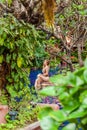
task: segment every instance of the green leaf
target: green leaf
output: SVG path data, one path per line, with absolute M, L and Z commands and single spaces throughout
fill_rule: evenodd
M 2 63 L 4 59 L 3 55 L 0 55 L 0 65 Z
M 3 35 L 4 41 L 7 37 L 7 35 L 4 31 Z
M 4 42 L 4 39 L 0 37 L 0 46 L 3 46 Z
M 2 55 L 5 49 L 4 47 L 0 47 L 0 55 Z
M 4 3 L 6 1 L 4 0 L 0 0 L 0 2 Z
M 60 84 L 65 85 L 66 85 L 68 80 L 67 80 L 66 76 L 60 75 L 55 75 L 50 78 L 51 82 L 56 84 L 57 85 L 62 85 Z M 61 79 L 65 78 L 64 79 L 64 80 Z
M 57 130 L 59 125 L 58 126 L 58 122 L 57 122 L 48 116 L 44 117 L 40 122 L 40 125 L 42 129 L 43 130 Z
M 85 68 L 87 68 L 87 57 L 84 63 Z
M 57 91 L 55 87 L 47 87 L 45 88 L 39 92 L 42 96 L 43 95 L 48 96 L 46 95 L 51 96 L 57 96 L 58 95 Z
M 10 63 L 11 57 L 11 55 L 7 54 L 6 57 L 6 62 L 9 63 Z
M 60 101 L 61 100 L 64 100 L 66 97 L 66 99 L 70 97 L 69 93 L 65 92 L 63 93 L 59 96 Z
M 7 78 L 7 80 L 10 82 L 8 83 L 12 83 L 13 79 L 11 78 Z
M 73 3 L 72 5 L 74 9 L 75 8 L 76 10 L 77 6 L 77 5 Z
M 84 9 L 84 7 L 81 3 L 81 5 L 79 5 L 76 7 L 80 10 Z
M 76 86 L 76 76 L 72 73 L 68 73 L 67 77 L 68 83 L 68 84 L 72 86 Z
M 84 98 L 86 98 L 87 96 L 87 90 L 85 90 L 80 94 L 79 98 L 81 103 L 83 103 Z
M 79 11 L 79 14 L 83 16 L 87 15 L 87 9 L 81 11 Z
M 76 101 L 72 100 L 71 100 L 68 102 L 67 103 L 63 108 L 64 111 L 69 114 L 70 113 L 79 107 L 80 103 Z
M 83 73 L 85 69 L 85 67 L 83 67 L 79 69 L 74 72 L 75 75 L 80 77 Z
M 14 71 L 12 71 L 11 74 L 11 75 L 14 80 L 15 75 Z
M 7 85 L 6 88 L 11 96 L 12 97 L 16 97 L 17 96 L 17 92 L 14 90 L 14 86 L 10 85 Z
M 20 79 L 19 74 L 15 74 L 14 79 L 15 83 L 16 82 L 20 81 Z M 18 82 L 20 83 L 22 82 Z M 19 85 L 19 87 L 20 87 L 20 86 Z
M 87 117 L 86 117 L 82 119 L 81 118 L 81 122 L 84 126 L 85 125 L 87 124 Z
M 14 62 L 12 62 L 11 67 L 13 70 L 16 66 L 16 63 Z
M 76 86 L 80 86 L 84 84 L 84 82 L 80 77 L 76 77 Z
M 61 130 L 76 130 L 76 124 L 72 123 L 70 123 Z
M 83 74 L 84 79 L 87 84 L 87 70 L 85 70 Z
M 13 53 L 13 60 L 15 60 L 17 56 L 17 54 L 15 53 Z
M 44 119 L 42 118 L 48 116 L 50 112 L 54 111 L 51 109 L 53 108 L 47 107 L 45 108 L 40 111 L 38 116 L 40 120 Z
M 73 112 L 69 115 L 68 119 L 75 119 L 81 117 L 83 117 L 87 114 L 86 111 L 85 112 L 83 108 L 79 108 L 79 109 L 74 112 Z
M 65 92 L 66 87 L 62 86 L 60 86 L 56 89 L 58 89 L 58 93 L 57 91 L 58 95 L 60 95 L 64 92 Z
M 59 122 L 61 122 L 67 120 L 67 113 L 66 113 L 62 110 L 57 110 L 59 111 L 54 111 L 49 113 L 50 117 Z
M 82 103 L 81 107 L 86 109 L 87 107 L 87 97 L 85 98 L 84 99 Z
M 69 91 L 70 95 L 72 95 L 76 93 L 79 89 L 79 87 L 77 86 L 75 87 L 70 89 Z

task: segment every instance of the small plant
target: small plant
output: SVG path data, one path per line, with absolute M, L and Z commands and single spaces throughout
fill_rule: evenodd
M 19 128 L 21 128 L 27 125 L 29 125 L 29 124 L 34 122 L 37 121 L 37 117 L 38 113 L 40 110 L 39 106 L 34 106 L 30 104 L 30 99 L 33 99 L 34 101 L 34 97 L 32 94 L 29 98 L 29 96 L 27 92 L 26 95 L 24 95 L 21 99 L 19 103 L 15 98 L 11 98 L 8 103 L 9 108 L 9 112 L 6 116 L 5 118 L 6 118 L 7 123 L 2 125 L 0 125 L 0 130 L 4 129 L 5 130 L 9 130 L 7 129 L 12 130 L 16 129 L 15 130 Z
M 0 99 L 0 104 L 5 105 L 9 104 L 8 103 L 8 96 L 5 91 L 6 90 L 2 90 L 1 92 Z

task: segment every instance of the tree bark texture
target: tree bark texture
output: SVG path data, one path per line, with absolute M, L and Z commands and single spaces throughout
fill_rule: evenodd
M 82 53 L 82 49 L 80 48 L 82 48 L 80 42 L 78 45 L 77 43 L 78 54 L 78 58 L 79 66 L 82 67 L 84 65 L 81 54 Z

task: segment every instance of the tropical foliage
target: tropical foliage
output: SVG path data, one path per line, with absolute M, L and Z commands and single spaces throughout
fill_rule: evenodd
M 0 3 L 0 89 L 2 98 L 0 100 L 0 104 L 8 104 L 10 109 L 14 109 L 19 111 L 19 115 L 15 122 L 11 122 L 9 116 L 6 117 L 8 122 L 8 124 L 0 126 L 0 129 L 12 129 L 16 128 L 16 125 L 24 125 L 28 120 L 32 122 L 32 115 L 35 119 L 37 115 L 37 107 L 33 113 L 28 102 L 35 97 L 33 97 L 29 88 L 29 72 L 32 67 L 41 67 L 44 59 L 49 58 L 54 61 L 50 63 L 53 67 L 56 62 L 57 66 L 59 62 L 63 60 L 65 62 L 69 65 L 71 71 L 74 71 L 72 62 L 79 62 L 79 66 L 83 66 L 83 59 L 86 59 L 87 43 L 87 0 L 1 0 Z M 70 122 L 67 126 L 63 127 L 63 130 L 74 130 L 80 127 L 84 130 L 86 129 L 87 120 L 86 115 L 87 117 L 87 86 L 86 88 L 87 80 L 87 60 L 85 66 L 72 73 L 68 73 L 66 77 L 62 75 L 57 77 L 55 76 L 52 80 L 53 83 L 55 81 L 56 86 L 47 88 L 39 92 L 43 95 L 57 96 L 60 100 L 62 104 L 63 109 L 54 112 L 51 108 L 42 109 L 40 113 L 39 118 L 41 121 L 41 127 L 45 130 L 56 130 L 60 128 L 61 124 L 67 120 Z M 20 99 L 20 103 L 16 105 L 16 98 Z M 57 50 L 54 54 L 54 51 L 57 47 Z M 80 120 L 80 124 L 78 124 L 78 120 Z M 4 91 L 2 90 L 4 87 Z
M 0 69 L 1 67 L 0 73 L 2 76 L 1 78 L 0 76 L 1 86 L 2 87 L 6 88 L 7 92 L 12 96 L 10 97 L 23 96 L 21 95 L 25 93 L 24 92 L 23 90 L 28 87 L 29 83 L 29 79 L 28 78 L 30 66 L 32 66 L 32 59 L 34 59 L 36 50 L 34 49 L 39 47 L 40 49 L 41 41 L 39 40 L 40 38 L 39 32 L 38 34 L 35 29 L 32 25 L 26 24 L 23 21 L 19 22 L 12 16 L 8 15 L 10 16 L 5 16 L 5 18 L 0 18 L 0 54 L 0 65 L 1 63 Z M 28 90 L 29 92 L 29 89 Z
M 68 120 L 70 122 L 67 126 L 63 127 L 63 130 L 67 130 L 71 129 L 73 130 L 81 128 L 84 130 L 86 129 L 87 119 L 87 90 L 86 92 L 87 86 L 86 88 L 87 80 L 87 60 L 85 61 L 85 65 L 84 67 L 77 70 L 73 73 L 71 73 L 69 72 L 65 77 L 61 76 L 58 78 L 57 76 L 56 81 L 56 86 L 52 87 L 46 88 L 43 90 L 41 90 L 40 94 L 47 96 L 57 96 L 61 102 L 63 107 L 63 109 L 57 111 L 53 111 L 53 110 L 49 108 L 43 109 L 40 113 L 39 117 L 41 121 L 41 125 L 43 129 L 44 130 L 48 129 L 49 130 L 53 130 L 51 129 L 57 130 L 62 123 Z M 57 77 L 58 79 L 58 81 L 57 82 Z M 79 124 L 78 122 L 79 119 Z M 45 123 L 46 125 L 43 124 Z M 63 78 L 63 82 L 62 80 Z M 47 125 L 46 123 L 47 121 Z

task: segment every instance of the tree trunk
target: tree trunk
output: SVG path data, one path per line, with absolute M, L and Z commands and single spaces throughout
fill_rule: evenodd
M 83 62 L 81 54 L 82 50 L 81 52 L 81 44 L 79 44 L 81 43 L 77 44 L 78 54 L 78 58 L 79 66 L 82 67 L 84 65 Z
M 69 65 L 71 73 L 72 72 L 74 71 L 71 59 L 71 51 L 69 50 L 67 50 L 67 54 Z

